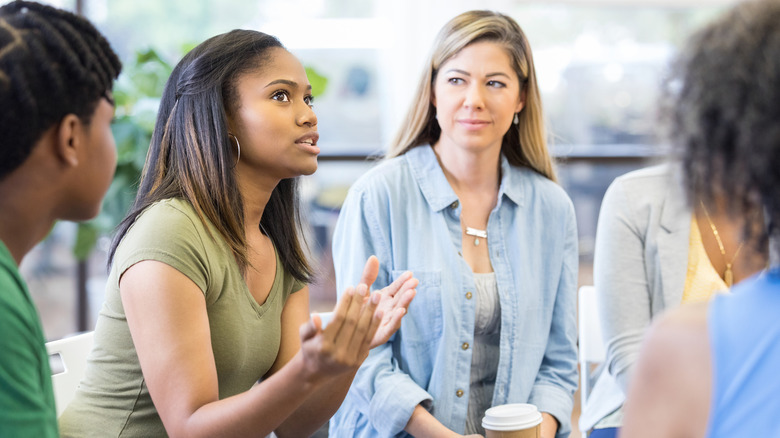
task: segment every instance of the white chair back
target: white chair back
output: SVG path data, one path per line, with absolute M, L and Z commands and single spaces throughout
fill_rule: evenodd
M 58 354 L 61 358 L 64 370 L 60 373 L 52 375 L 52 381 L 58 418 L 74 397 L 79 384 L 85 373 L 87 361 L 87 356 L 91 350 L 93 342 L 93 336 L 94 332 L 87 332 L 81 334 L 46 343 L 46 345 L 49 356 Z
M 580 286 L 578 294 L 578 320 L 579 352 L 581 412 L 585 410 L 593 382 L 590 370 L 590 365 L 604 362 L 606 355 L 606 350 L 602 336 L 601 324 L 599 319 L 598 296 L 593 285 Z M 583 437 L 587 437 L 587 431 L 583 431 Z

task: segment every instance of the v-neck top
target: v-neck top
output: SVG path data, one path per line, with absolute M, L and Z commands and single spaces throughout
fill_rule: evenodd
M 714 267 L 705 249 L 695 215 L 692 215 L 691 224 L 691 229 L 689 239 L 689 252 L 684 293 L 683 291 L 682 302 L 686 303 L 708 301 L 715 293 L 728 291 L 728 287 Z
M 250 292 L 229 247 L 211 223 L 202 221 L 189 203 L 180 199 L 170 199 L 156 203 L 143 212 L 128 231 L 116 251 L 106 289 L 106 300 L 100 312 L 96 326 L 93 350 L 89 356 L 86 374 L 74 400 L 60 418 L 61 435 L 69 436 L 165 436 L 164 428 L 150 397 L 133 344 L 121 300 L 118 280 L 128 268 L 141 261 L 154 260 L 167 264 L 187 276 L 204 294 L 221 399 L 246 391 L 268 371 L 277 357 L 281 334 L 281 314 L 285 303 L 290 294 L 303 288 L 304 284 L 285 271 L 277 252 L 275 279 L 264 304 L 259 304 Z

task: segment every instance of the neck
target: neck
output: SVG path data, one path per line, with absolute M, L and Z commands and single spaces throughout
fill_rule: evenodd
M 467 192 L 497 194 L 500 182 L 500 147 L 479 151 L 466 151 L 453 145 L 443 145 L 440 140 L 433 148 L 439 162 L 448 181 L 458 195 Z
M 0 239 L 5 244 L 18 266 L 26 254 L 38 243 L 46 237 L 55 222 L 56 215 L 51 211 L 44 210 L 52 203 L 42 199 L 41 193 L 30 190 L 25 190 L 25 186 L 19 183 L 17 178 L 12 177 L 5 180 L 0 185 Z
M 280 181 L 253 177 L 243 177 L 240 172 L 238 175 L 238 183 L 242 198 L 244 218 L 244 226 L 247 237 L 259 231 L 259 225 L 266 207 L 273 191 Z

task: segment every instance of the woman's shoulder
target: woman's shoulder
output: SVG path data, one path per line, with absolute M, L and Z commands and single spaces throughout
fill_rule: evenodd
M 138 216 L 132 228 L 143 228 L 152 227 L 153 229 L 170 231 L 179 229 L 183 227 L 199 229 L 203 227 L 198 215 L 194 208 L 188 201 L 178 198 L 170 198 L 155 202 L 144 209 Z
M 367 192 L 372 193 L 383 192 L 390 188 L 396 187 L 404 184 L 404 181 L 411 180 L 411 175 L 408 163 L 404 155 L 396 157 L 390 158 L 380 161 L 359 177 L 355 181 L 350 187 L 350 191 L 355 192 Z
M 640 195 L 644 195 L 665 194 L 668 190 L 670 184 L 676 181 L 676 176 L 673 165 L 665 164 L 661 164 L 632 171 L 619 176 L 613 181 L 612 185 L 619 186 L 631 192 Z
M 127 246 L 128 242 L 133 242 L 133 246 L 163 245 L 167 242 L 177 241 L 182 239 L 203 244 L 202 236 L 211 234 L 199 217 L 196 211 L 187 200 L 176 198 L 171 198 L 154 202 L 140 213 L 123 238 L 122 246 Z
M 563 187 L 558 183 L 530 168 L 521 166 L 515 166 L 509 165 L 508 168 L 511 172 L 509 184 L 523 189 L 520 198 L 529 198 L 534 201 L 556 209 L 573 210 L 573 203 Z M 513 188 L 507 187 L 506 192 L 512 197 L 511 192 Z
M 648 209 L 652 210 L 661 208 L 672 197 L 675 205 L 684 202 L 684 195 L 681 184 L 673 166 L 665 164 L 644 168 L 629 172 L 616 178 L 609 186 L 603 201 L 609 205 L 617 203 L 629 206 L 632 210 L 637 211 Z

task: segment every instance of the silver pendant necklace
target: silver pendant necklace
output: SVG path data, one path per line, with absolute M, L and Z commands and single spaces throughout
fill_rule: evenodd
M 466 227 L 465 233 L 470 236 L 475 236 L 474 245 L 478 246 L 480 242 L 479 243 L 479 238 L 487 239 L 487 230 L 482 230 L 474 228 L 468 227 Z

